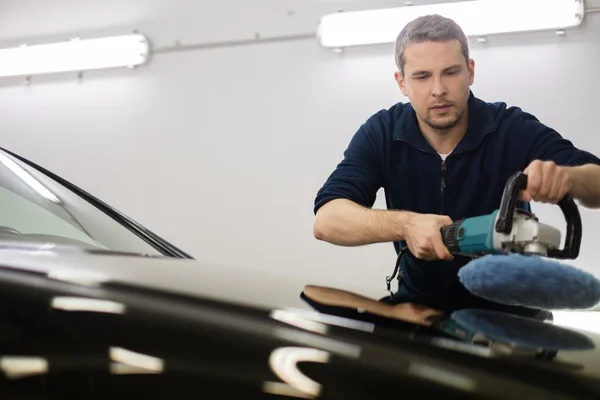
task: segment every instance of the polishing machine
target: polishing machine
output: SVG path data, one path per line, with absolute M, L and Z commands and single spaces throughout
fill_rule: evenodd
M 582 227 L 580 215 L 576 204 L 571 196 L 567 194 L 558 204 L 562 211 L 567 223 L 567 235 L 565 245 L 561 250 L 561 233 L 559 229 L 540 222 L 534 214 L 523 209 L 517 207 L 520 192 L 527 188 L 527 174 L 518 172 L 510 177 L 504 190 L 500 208 L 487 215 L 461 219 L 441 229 L 443 242 L 452 254 L 473 257 L 477 257 L 488 254 L 516 253 L 562 259 L 574 259 L 578 257 L 582 233 Z
M 441 228 L 441 234 L 443 242 L 452 255 L 476 258 L 487 255 L 516 253 L 524 255 L 538 256 L 559 259 L 576 259 L 579 254 L 582 235 L 582 224 L 580 215 L 577 205 L 572 197 L 568 193 L 558 203 L 566 221 L 566 240 L 561 250 L 561 231 L 555 227 L 542 223 L 533 213 L 518 207 L 520 192 L 526 189 L 528 180 L 527 175 L 522 172 L 518 172 L 509 177 L 502 196 L 500 207 L 489 214 L 461 219 Z M 392 275 L 386 277 L 387 290 L 391 292 L 391 282 L 397 275 L 399 285 L 403 276 L 399 272 L 400 259 L 409 251 L 406 245 L 398 254 L 394 271 Z

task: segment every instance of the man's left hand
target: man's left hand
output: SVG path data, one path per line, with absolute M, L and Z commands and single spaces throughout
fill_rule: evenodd
M 571 180 L 565 168 L 557 165 L 551 161 L 545 161 L 535 160 L 523 171 L 528 177 L 527 188 L 521 193 L 520 200 L 526 202 L 533 201 L 556 204 L 571 190 Z

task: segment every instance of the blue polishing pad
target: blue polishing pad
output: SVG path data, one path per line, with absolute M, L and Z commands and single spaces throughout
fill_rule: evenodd
M 526 256 L 518 254 L 489 255 L 473 260 L 459 270 L 458 276 L 461 283 L 473 294 L 488 300 L 498 303 L 550 310 L 567 309 L 583 309 L 590 308 L 600 303 L 600 281 L 594 275 L 569 265 L 545 258 L 534 256 Z

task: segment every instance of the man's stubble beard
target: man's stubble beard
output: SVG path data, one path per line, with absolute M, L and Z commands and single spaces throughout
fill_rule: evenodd
M 424 122 L 432 128 L 436 130 L 440 134 L 445 134 L 449 132 L 453 128 L 458 125 L 461 119 L 462 113 L 456 113 L 450 120 L 443 122 L 436 122 L 430 117 L 424 118 Z

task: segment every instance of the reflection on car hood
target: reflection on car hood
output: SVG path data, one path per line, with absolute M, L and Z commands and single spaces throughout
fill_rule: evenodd
M 81 284 L 92 284 L 110 282 L 167 292 L 277 311 L 288 310 L 279 314 L 281 322 L 297 324 L 299 318 L 336 326 L 352 327 L 352 324 L 314 312 L 300 297 L 305 285 L 310 283 L 288 279 L 284 272 L 279 273 L 249 270 L 250 269 L 206 265 L 194 260 L 149 256 L 139 254 L 92 250 L 73 247 L 62 247 L 53 245 L 5 244 L 0 242 L 0 267 L 43 274 L 55 279 Z M 552 365 L 600 378 L 600 337 L 589 333 L 563 329 L 541 322 L 474 310 L 466 310 L 453 317 L 447 317 L 437 322 L 436 327 L 443 334 L 431 341 L 434 345 L 455 351 L 465 352 L 484 357 L 534 357 L 530 354 L 537 352 L 543 357 L 550 356 L 553 360 Z M 378 329 L 367 329 L 382 340 L 393 340 L 394 331 Z M 591 317 L 600 319 L 600 313 L 590 313 Z M 488 343 L 484 346 L 474 345 L 477 341 Z M 288 312 L 298 313 L 292 317 Z
M 49 244 L 20 244 L 0 242 L 0 266 L 48 274 L 54 277 L 75 282 L 95 281 L 99 282 L 112 282 L 180 294 L 208 298 L 216 300 L 263 308 L 300 307 L 306 308 L 300 298 L 304 284 L 287 280 L 285 275 L 232 267 L 207 265 L 195 260 L 150 256 L 134 253 L 128 253 Z M 265 287 L 269 288 L 267 296 L 265 293 Z

